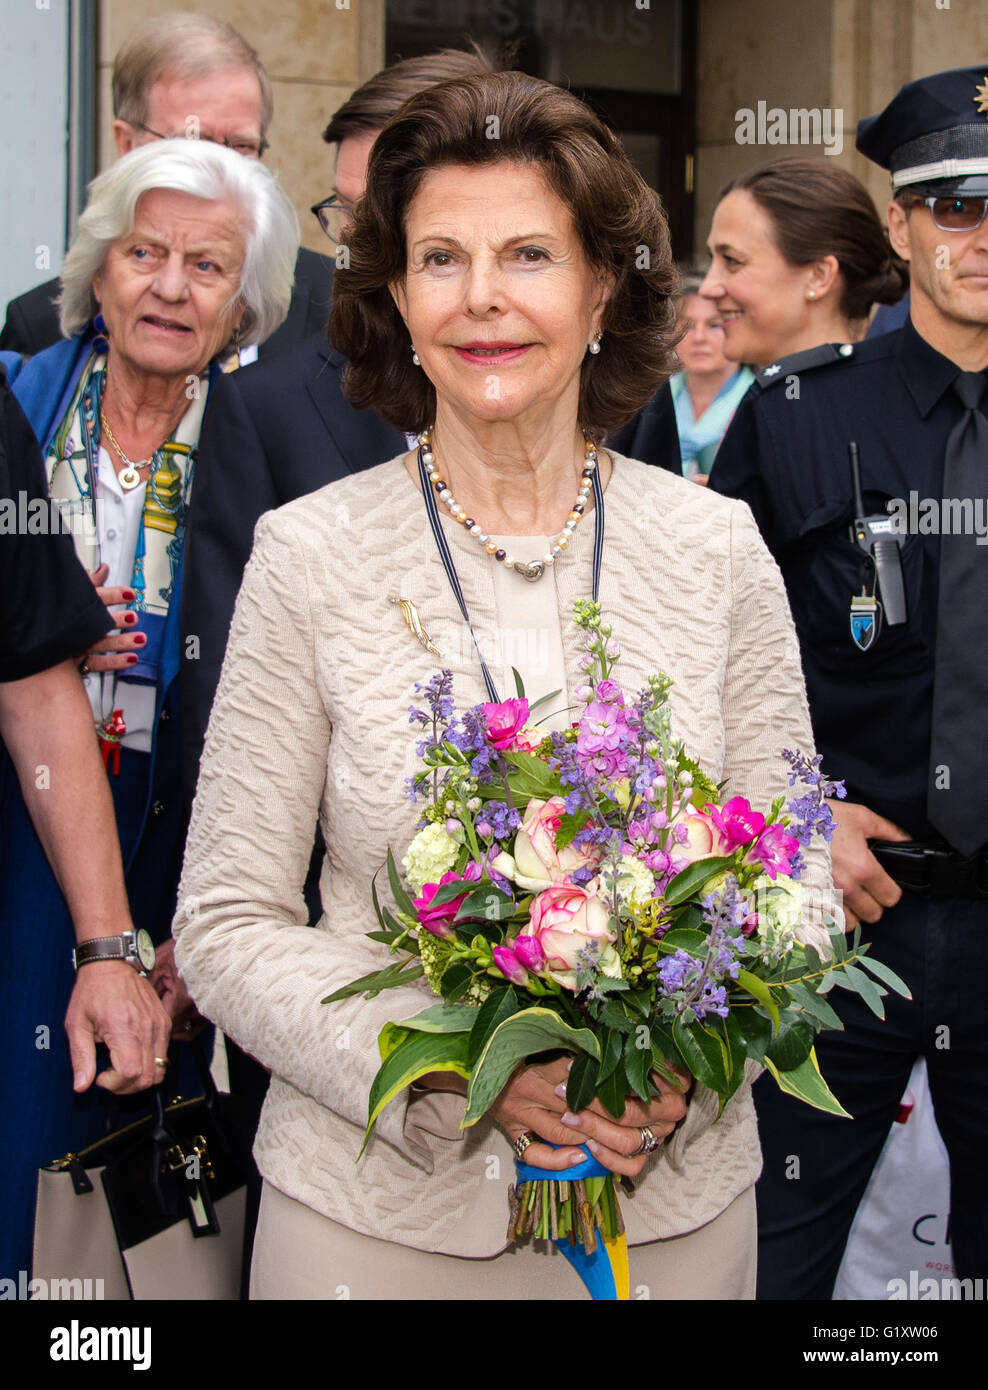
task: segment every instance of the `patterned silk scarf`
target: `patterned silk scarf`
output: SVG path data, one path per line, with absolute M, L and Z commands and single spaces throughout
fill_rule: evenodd
M 138 597 L 128 606 L 143 614 L 141 629 L 149 638 L 137 664 L 127 671 L 127 679 L 157 681 L 163 632 L 185 536 L 188 504 L 193 478 L 199 432 L 208 390 L 208 379 L 202 378 L 199 390 L 172 436 L 153 454 L 130 585 Z M 77 556 L 90 573 L 101 563 L 98 481 L 100 438 L 100 404 L 106 380 L 106 354 L 96 353 L 84 369 L 71 404 L 48 449 L 46 463 L 50 497 L 57 504 L 74 539 Z

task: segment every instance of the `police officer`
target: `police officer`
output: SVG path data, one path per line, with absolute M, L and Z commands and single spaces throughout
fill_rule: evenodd
M 988 1027 L 988 737 L 988 508 L 988 69 L 946 71 L 905 85 L 881 114 L 860 121 L 856 148 L 892 173 L 889 238 L 911 267 L 911 315 L 901 330 L 855 344 L 826 345 L 767 366 L 739 408 L 715 462 L 710 487 L 749 503 L 784 575 L 800 641 L 817 743 L 829 775 L 846 780 L 848 801 L 835 803 L 834 874 L 850 922 L 868 923 L 874 957 L 895 969 L 912 988 L 912 1002 L 888 995 L 884 1024 L 852 993 L 832 993 L 845 1030 L 823 1034 L 817 1047 L 821 1069 L 854 1122 L 825 1116 L 784 1096 L 768 1080 L 755 1087 L 766 1166 L 759 1187 L 759 1297 L 829 1299 L 852 1221 L 917 1056 L 925 1055 L 936 1115 L 950 1158 L 953 1255 L 960 1277 L 988 1276 Z

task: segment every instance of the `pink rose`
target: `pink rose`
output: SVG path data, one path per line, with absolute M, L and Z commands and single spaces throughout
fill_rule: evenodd
M 733 797 L 721 807 L 708 804 L 705 809 L 719 831 L 724 847 L 722 853 L 728 854 L 756 839 L 765 828 L 765 819 L 763 815 L 753 810 L 747 800 L 742 797 Z
M 721 836 L 718 827 L 707 813 L 696 810 L 692 805 L 686 804 L 674 817 L 671 823 L 673 828 L 668 847 L 676 872 L 701 859 L 718 856 L 723 853 Z
M 421 926 L 433 934 L 444 939 L 450 939 L 454 936 L 452 921 L 467 895 L 470 884 L 480 879 L 480 870 L 476 864 L 469 863 L 462 876 L 454 872 L 448 872 L 442 876 L 439 884 L 428 883 L 423 885 L 422 896 L 413 900 Z M 456 881 L 464 882 L 466 886 L 464 892 L 452 900 L 434 907 L 430 905 L 440 887 Z
M 791 861 L 799 849 L 799 841 L 788 833 L 782 825 L 775 823 L 765 828 L 751 847 L 745 857 L 745 862 L 760 864 L 768 876 L 774 881 L 780 872 L 785 876 L 789 876 L 791 871 Z
M 602 973 L 613 978 L 620 978 L 620 960 L 613 946 L 616 937 L 609 929 L 610 919 L 606 908 L 596 895 L 596 885 L 592 889 L 566 883 L 560 883 L 541 892 L 531 903 L 529 934 L 537 940 L 546 955 L 548 976 L 566 989 L 576 992 L 578 958 L 581 952 L 595 944 L 597 952 L 597 960 Z
M 556 838 L 565 810 L 565 802 L 557 795 L 544 802 L 538 799 L 530 800 L 514 842 L 513 855 L 501 854 L 493 865 L 499 872 L 527 891 L 537 892 L 559 882 L 581 867 L 596 868 L 600 861 L 600 853 L 595 847 L 585 851 L 571 844 L 560 850 L 556 849 Z
M 494 748 L 503 751 L 512 751 L 516 746 L 516 736 L 526 726 L 529 716 L 529 704 L 526 698 L 515 698 L 499 703 L 484 703 L 483 711 L 487 726 L 487 737 Z

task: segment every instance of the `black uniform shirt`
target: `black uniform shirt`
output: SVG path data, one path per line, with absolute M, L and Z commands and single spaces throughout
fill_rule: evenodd
M 0 681 L 13 681 L 33 675 L 89 648 L 112 628 L 110 616 L 77 558 L 71 534 L 53 533 L 44 470 L 38 443 L 4 375 L 0 369 Z
M 721 493 L 747 501 L 783 574 L 800 642 L 817 745 L 829 776 L 846 779 L 848 798 L 868 806 L 920 839 L 929 836 L 926 807 L 938 586 L 939 535 L 907 534 L 900 551 L 907 605 L 907 623 L 891 627 L 885 623 L 869 651 L 860 651 L 852 639 L 849 619 L 851 596 L 860 593 L 868 562 L 848 534 L 855 512 L 847 443 L 858 443 L 865 514 L 886 513 L 889 499 L 922 501 L 941 498 L 946 440 L 964 410 L 951 385 L 961 369 L 932 348 L 908 322 L 902 330 L 849 346 L 826 345 L 789 357 L 763 371 L 739 407 L 717 455 L 709 485 Z M 751 672 L 752 680 L 772 681 L 772 672 Z

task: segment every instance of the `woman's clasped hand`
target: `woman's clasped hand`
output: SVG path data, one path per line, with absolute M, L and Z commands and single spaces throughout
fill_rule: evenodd
M 654 1073 L 653 1082 L 661 1093 L 648 1105 L 630 1096 L 620 1120 L 611 1116 L 598 1099 L 574 1116 L 566 1105 L 566 1081 L 573 1061 L 563 1058 L 549 1063 L 530 1066 L 519 1070 L 502 1092 L 490 1113 L 513 1142 L 525 1131 L 538 1137 L 524 1151 L 525 1164 L 557 1172 L 586 1161 L 579 1145 L 584 1144 L 603 1166 L 630 1179 L 639 1176 L 651 1154 L 642 1151 L 642 1128 L 648 1128 L 659 1142 L 666 1140 L 686 1114 L 691 1078 L 680 1072 L 682 1090 Z

